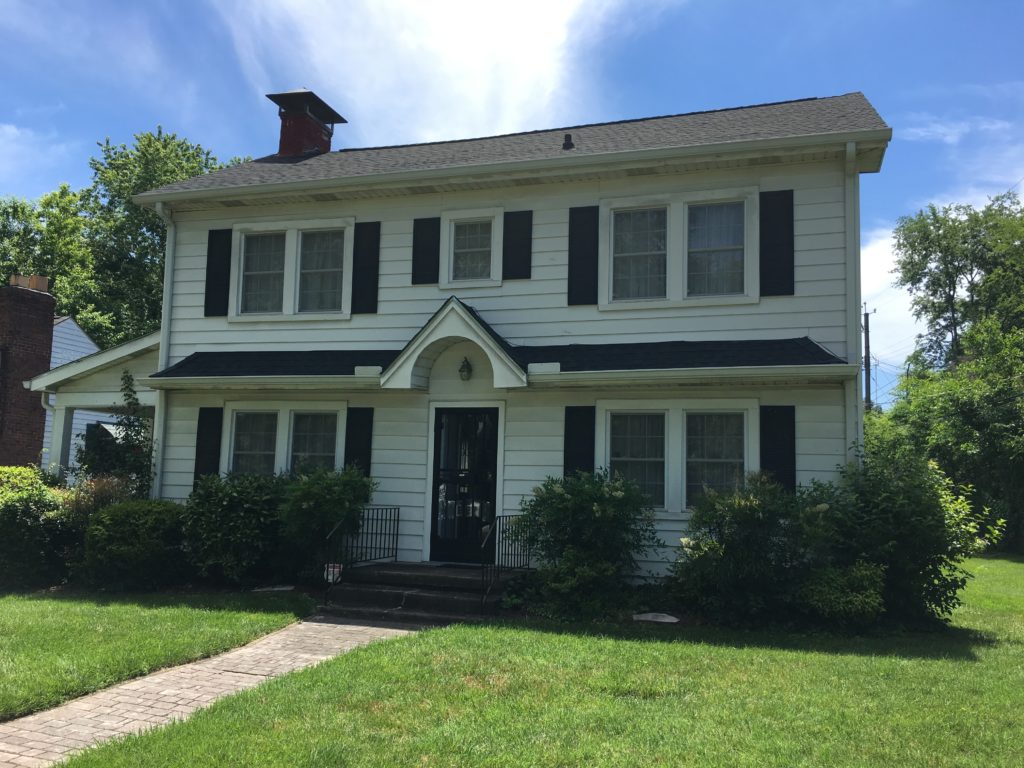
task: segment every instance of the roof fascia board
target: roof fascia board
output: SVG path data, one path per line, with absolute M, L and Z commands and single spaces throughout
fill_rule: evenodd
M 33 391 L 52 391 L 52 387 L 59 385 L 67 381 L 90 373 L 95 370 L 109 366 L 159 347 L 160 330 L 153 333 L 108 349 L 96 352 L 43 373 L 26 382 L 25 387 Z
M 286 375 L 264 376 L 250 376 L 182 377 L 173 378 L 153 377 L 139 379 L 139 382 L 153 389 L 166 390 L 226 390 L 243 389 L 280 390 L 302 390 L 306 391 L 348 389 L 380 389 L 380 374 L 367 375 L 293 376 Z
M 399 171 L 370 175 L 303 181 L 269 183 L 193 191 L 183 191 L 160 194 L 148 192 L 133 196 L 134 203 L 146 207 L 154 207 L 157 202 L 212 200 L 227 197 L 237 199 L 261 195 L 367 186 L 388 183 L 419 182 L 442 179 L 492 175 L 510 172 L 514 174 L 535 173 L 546 170 L 557 172 L 566 167 L 588 168 L 619 163 L 660 161 L 669 158 L 685 158 L 690 159 L 752 152 L 758 154 L 775 150 L 833 146 L 844 151 L 848 142 L 885 144 L 891 139 L 892 129 L 820 134 L 681 147 L 632 150 L 535 160 L 448 167 L 416 171 Z

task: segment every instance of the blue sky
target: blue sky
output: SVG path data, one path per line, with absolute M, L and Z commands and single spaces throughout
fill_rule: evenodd
M 881 174 L 862 177 L 863 297 L 878 311 L 872 320 L 873 351 L 880 361 L 878 388 L 885 394 L 916 333 L 905 296 L 891 288 L 889 235 L 897 219 L 931 202 L 984 203 L 987 197 L 1015 186 L 1024 176 L 1024 73 L 1020 51 L 1024 3 L 996 0 L 967 3 L 950 0 L 764 1 L 522 0 L 514 3 L 374 0 L 151 0 L 147 2 L 0 0 L 0 195 L 35 197 L 65 181 L 78 188 L 90 182 L 88 161 L 103 138 L 130 143 L 132 134 L 161 126 L 210 148 L 218 157 L 268 154 L 276 149 L 277 119 L 265 93 L 302 86 L 312 88 L 351 121 L 336 132 L 335 146 L 360 146 L 462 137 L 863 91 L 895 131 Z

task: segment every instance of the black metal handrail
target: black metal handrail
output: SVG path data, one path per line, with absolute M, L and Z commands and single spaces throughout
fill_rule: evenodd
M 481 545 L 481 611 L 485 609 L 486 600 L 504 572 L 516 570 L 526 570 L 530 568 L 531 554 L 528 543 L 528 537 L 512 528 L 522 526 L 524 521 L 519 519 L 521 515 L 500 515 L 495 517 L 493 523 L 485 530 Z M 489 543 L 494 538 L 493 562 L 489 562 Z
M 324 579 L 329 587 L 340 582 L 344 569 L 363 563 L 397 561 L 400 508 L 385 506 L 364 506 L 361 512 L 359 529 L 354 533 L 341 533 L 344 521 L 335 526 L 326 538 L 327 559 L 325 563 Z

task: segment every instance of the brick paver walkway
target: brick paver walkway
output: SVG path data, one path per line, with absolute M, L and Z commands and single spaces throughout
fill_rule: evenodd
M 357 623 L 314 617 L 268 635 L 240 648 L 201 661 L 170 668 L 105 689 L 52 709 L 0 724 L 0 768 L 24 768 L 48 765 L 90 745 L 180 719 L 224 696 L 255 686 L 270 678 L 314 664 L 375 640 L 408 634 L 410 630 L 393 625 Z

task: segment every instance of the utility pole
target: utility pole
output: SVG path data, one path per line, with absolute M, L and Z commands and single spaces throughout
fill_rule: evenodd
M 871 388 L 871 365 L 870 342 L 870 324 L 869 322 L 870 314 L 867 310 L 865 302 L 863 315 L 864 349 L 865 387 L 865 411 L 871 411 L 873 407 Z

